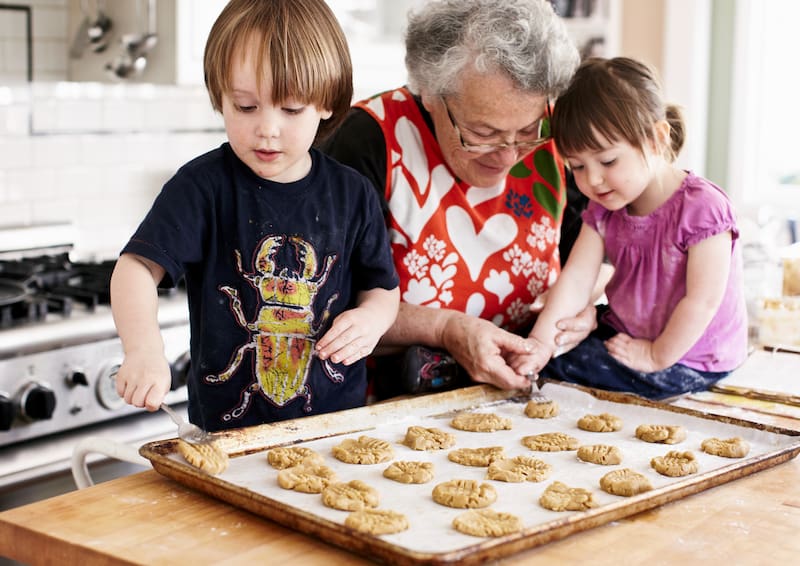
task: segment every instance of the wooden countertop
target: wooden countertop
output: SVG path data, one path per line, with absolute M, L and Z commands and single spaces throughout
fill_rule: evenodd
M 367 560 L 199 493 L 163 477 L 153 471 L 147 471 L 0 513 L 0 554 L 28 564 L 241 564 L 245 563 L 266 564 L 300 563 L 310 566 L 368 564 Z M 628 564 L 695 564 L 699 557 L 737 564 L 793 564 L 800 554 L 800 460 L 794 460 L 640 514 L 579 533 L 502 560 L 501 564 L 583 564 L 590 560 L 593 566 Z
M 241 564 L 245 563 L 268 564 L 300 563 L 312 566 L 366 564 L 370 561 L 202 494 L 149 470 L 0 513 L 0 555 L 28 564 Z M 593 528 L 501 560 L 499 564 L 583 564 L 590 561 L 593 566 L 626 564 L 681 565 L 695 563 L 700 559 L 733 564 L 795 563 L 800 552 L 800 458 L 785 463 L 619 521 Z

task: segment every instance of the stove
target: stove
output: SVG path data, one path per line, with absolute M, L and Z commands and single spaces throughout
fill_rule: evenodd
M 122 345 L 117 336 L 110 307 L 109 287 L 114 261 L 75 261 L 71 257 L 72 244 L 64 241 L 64 230 L 56 230 L 58 237 L 53 236 L 53 226 L 12 229 L 13 237 L 0 228 L 0 450 L 85 427 L 114 421 L 144 410 L 127 405 L 116 393 L 115 376 L 123 357 Z M 160 295 L 159 318 L 167 356 L 172 368 L 171 390 L 166 399 L 169 404 L 185 402 L 187 398 L 185 383 L 189 365 L 189 330 L 186 294 L 181 289 Z M 42 235 L 42 229 L 51 239 Z

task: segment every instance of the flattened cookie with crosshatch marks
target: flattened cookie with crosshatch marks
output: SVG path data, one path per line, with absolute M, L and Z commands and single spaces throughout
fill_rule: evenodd
M 559 481 L 555 481 L 546 488 L 539 499 L 539 504 L 545 508 L 554 511 L 580 511 L 598 506 L 592 494 L 588 489 L 571 487 Z
M 398 512 L 390 510 L 372 509 L 364 509 L 352 513 L 345 519 L 344 524 L 349 527 L 362 532 L 376 535 L 391 534 L 403 531 L 409 529 L 409 524 L 407 518 L 402 514 Z
M 681 452 L 679 451 L 670 451 L 663 456 L 655 457 L 651 459 L 651 467 L 656 470 L 659 474 L 670 477 L 680 477 L 692 474 L 697 472 L 699 467 L 696 458 L 692 452 L 688 451 Z
M 717 438 L 708 438 L 701 443 L 701 449 L 705 452 L 712 455 L 730 458 L 742 458 L 748 454 L 750 447 L 748 442 L 738 437 L 734 437 L 725 440 Z
M 582 430 L 593 432 L 613 432 L 618 431 L 622 428 L 623 424 L 622 420 L 617 416 L 607 413 L 593 415 L 586 415 L 580 418 L 577 422 L 577 426 Z
M 551 432 L 521 437 L 521 443 L 532 450 L 551 452 L 576 450 L 579 446 L 579 442 L 577 438 L 562 432 Z
M 493 446 L 491 447 L 469 448 L 462 448 L 450 451 L 448 454 L 448 460 L 462 465 L 480 467 L 485 467 L 489 465 L 494 461 L 498 459 L 504 458 L 504 448 L 500 446 Z
M 178 439 L 177 447 L 178 451 L 189 464 L 211 475 L 216 475 L 225 471 L 229 464 L 229 459 L 227 453 L 219 447 L 217 443 L 213 441 L 195 444 L 189 443 L 181 439 Z
M 438 450 L 451 447 L 455 445 L 456 439 L 455 435 L 437 428 L 427 428 L 419 426 L 410 426 L 407 430 L 403 444 L 414 450 Z
M 536 458 L 528 456 L 517 456 L 513 458 L 496 460 L 489 465 L 487 473 L 487 478 L 493 480 L 508 482 L 522 482 L 526 481 L 537 482 L 542 481 L 547 478 L 551 471 L 551 466 L 545 462 Z
M 620 450 L 616 446 L 610 445 L 596 444 L 598 445 L 584 445 L 579 447 L 577 451 L 577 456 L 580 460 L 591 463 L 602 465 L 616 465 L 621 463 L 622 459 L 622 455 Z
M 531 400 L 526 405 L 524 409 L 524 414 L 530 418 L 537 418 L 542 419 L 553 418 L 559 414 L 559 406 L 557 402 L 552 400 L 545 402 L 539 402 L 535 400 Z
M 394 454 L 393 448 L 387 441 L 362 435 L 356 439 L 349 438 L 343 440 L 340 444 L 333 447 L 332 452 L 335 457 L 342 462 L 354 464 L 374 464 L 388 461 L 392 459 Z
M 654 443 L 672 444 L 676 444 L 685 440 L 687 436 L 687 432 L 685 428 L 679 425 L 662 425 L 644 424 L 638 426 L 635 432 L 635 436 L 642 441 Z
M 523 526 L 522 521 L 515 515 L 508 513 L 495 511 L 491 509 L 473 509 L 462 513 L 454 518 L 452 524 L 455 529 L 465 534 L 481 537 L 498 537 L 517 532 L 521 530 Z
M 497 499 L 497 494 L 494 488 L 488 483 L 481 483 L 475 480 L 467 479 L 456 479 L 441 483 L 435 486 L 432 492 L 432 496 L 434 501 L 442 505 L 455 508 L 482 508 L 490 505 Z
M 623 468 L 609 472 L 602 477 L 599 482 L 601 489 L 610 494 L 628 497 L 651 490 L 652 486 L 648 478 L 641 474 L 629 468 Z
M 510 418 L 501 417 L 492 413 L 478 413 L 462 412 L 455 416 L 451 422 L 451 427 L 461 430 L 472 432 L 494 432 L 498 430 L 511 430 L 512 426 L 512 422 Z
M 306 493 L 321 493 L 327 486 L 336 481 L 336 474 L 331 468 L 323 464 L 304 463 L 279 471 L 277 479 L 279 486 L 285 489 Z
M 307 447 L 293 446 L 288 447 L 277 447 L 268 451 L 267 456 L 268 463 L 273 467 L 277 469 L 285 469 L 299 464 L 305 462 L 320 464 L 324 462 L 324 458 L 318 453 Z
M 409 461 L 394 461 L 383 472 L 383 476 L 387 478 L 401 483 L 412 484 L 417 484 L 426 483 L 434 478 L 433 464 L 429 462 Z
M 364 509 L 377 507 L 379 502 L 379 494 L 377 490 L 360 480 L 353 480 L 346 483 L 333 483 L 328 485 L 321 493 L 323 503 L 327 506 L 336 509 L 347 511 L 356 511 Z

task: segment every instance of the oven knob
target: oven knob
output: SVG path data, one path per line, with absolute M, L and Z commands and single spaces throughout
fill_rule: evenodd
M 73 386 L 89 386 L 88 376 L 83 371 L 77 370 L 69 374 L 66 379 L 68 385 Z
M 4 394 L 0 394 L 0 431 L 6 431 L 11 428 L 15 415 L 15 406 L 12 400 Z
M 52 417 L 56 404 L 56 400 L 55 393 L 48 387 L 40 383 L 32 382 L 25 386 L 20 394 L 20 414 L 30 420 L 48 420 Z
M 120 363 L 111 363 L 102 369 L 96 383 L 96 395 L 98 400 L 103 407 L 110 410 L 118 409 L 125 405 L 125 400 L 118 395 L 116 387 L 116 375 L 120 367 Z

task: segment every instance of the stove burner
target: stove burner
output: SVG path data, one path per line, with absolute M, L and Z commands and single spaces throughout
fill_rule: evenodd
M 98 304 L 110 304 L 110 279 L 115 261 L 106 261 L 97 263 L 71 262 L 67 253 L 11 260 L 0 260 L 0 328 L 7 328 L 21 324 L 44 320 L 48 313 L 57 313 L 65 317 L 69 317 L 75 304 L 81 305 L 88 311 L 93 311 Z M 8 290 L 17 290 L 16 297 Z

